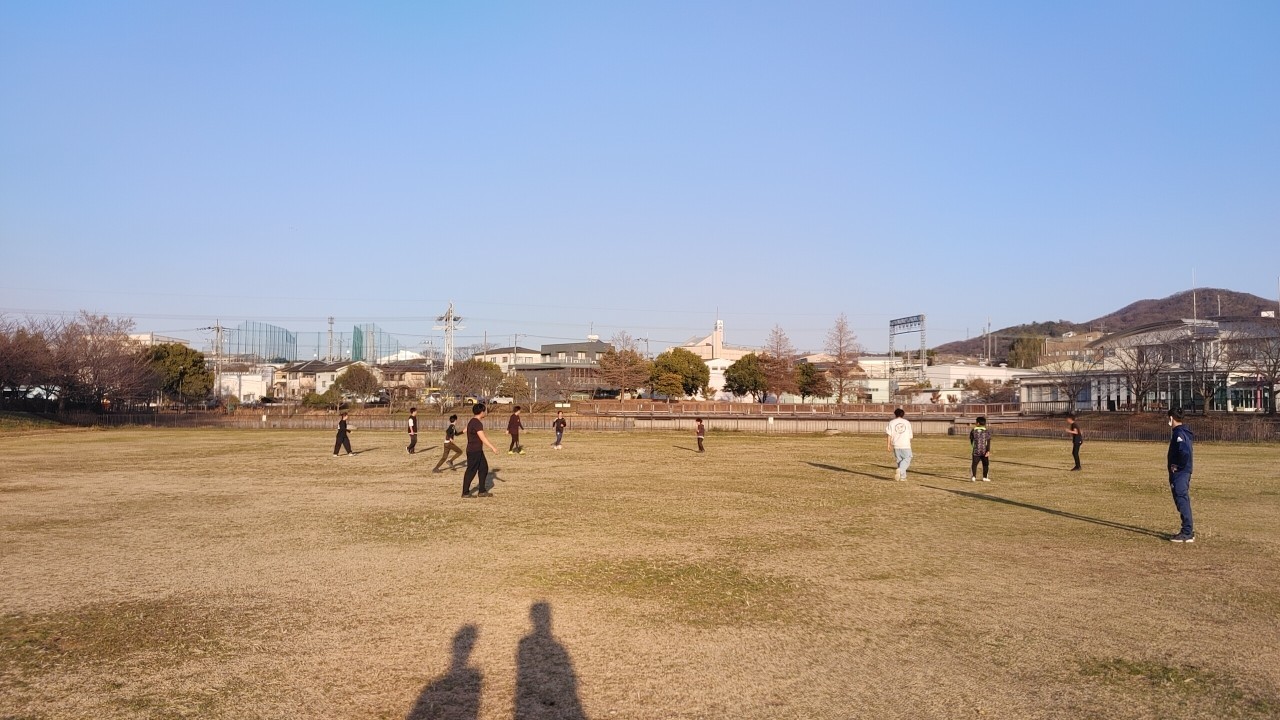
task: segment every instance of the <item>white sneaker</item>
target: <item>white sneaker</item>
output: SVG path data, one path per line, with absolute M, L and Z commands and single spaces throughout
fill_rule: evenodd
M 984 482 L 990 482 L 990 479 L 987 477 L 983 477 L 982 480 Z
M 976 476 L 971 476 L 971 482 L 976 482 L 977 480 Z

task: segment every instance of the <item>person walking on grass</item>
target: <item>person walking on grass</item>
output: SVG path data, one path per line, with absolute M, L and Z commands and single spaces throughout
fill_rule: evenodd
M 986 425 L 986 419 L 983 415 L 976 418 L 975 427 L 971 429 L 969 436 L 971 447 L 971 482 L 977 482 L 977 468 L 980 463 L 982 467 L 982 482 L 989 482 L 989 459 L 991 444 L 991 435 Z
M 418 420 L 416 414 L 416 407 L 411 407 L 409 411 L 409 416 L 407 426 L 409 437 L 409 444 L 406 451 L 410 454 L 414 454 L 416 446 L 418 430 Z
M 1081 471 L 1080 450 L 1083 440 L 1082 434 L 1076 422 L 1076 417 L 1074 413 L 1069 413 L 1066 418 L 1067 422 L 1067 433 L 1070 435 L 1072 444 L 1072 454 L 1074 461 L 1074 467 L 1070 470 L 1075 471 Z
M 484 451 L 486 446 L 497 453 L 497 448 L 487 439 L 482 421 L 486 414 L 486 406 L 480 402 L 473 406 L 473 416 L 466 428 L 467 445 L 466 450 L 467 463 L 463 481 L 462 498 L 483 497 L 492 497 L 486 488 L 489 468 Z M 476 495 L 471 494 L 471 482 L 478 476 L 479 483 Z
M 339 449 L 345 449 L 347 455 L 353 454 L 349 437 L 349 431 L 356 429 L 348 426 L 348 412 L 341 412 L 338 426 L 333 453 L 334 457 L 339 457 Z
M 699 454 L 704 452 L 704 440 L 706 432 L 703 419 L 699 417 L 696 420 L 695 434 L 697 440 L 698 450 Z
M 433 470 L 433 472 L 437 473 L 441 472 L 441 467 L 448 461 L 451 470 L 453 469 L 455 460 L 459 457 L 463 455 L 463 451 L 456 443 L 455 439 L 459 433 L 456 427 L 457 415 L 455 414 L 449 417 L 449 424 L 445 430 L 444 449 L 441 458 Z
M 553 427 L 555 434 L 555 439 L 552 445 L 553 449 L 562 450 L 562 440 L 567 423 L 563 416 L 563 411 L 557 411 L 556 418 L 553 423 Z
M 887 448 L 894 454 L 896 465 L 895 480 L 906 481 L 907 471 L 911 463 L 912 457 L 911 443 L 913 436 L 912 424 L 905 419 L 905 412 L 901 407 L 894 410 L 894 419 L 889 422 L 886 428 L 887 441 Z
M 1183 424 L 1184 412 L 1180 407 L 1168 411 L 1168 424 L 1172 429 L 1171 438 L 1167 454 L 1167 463 L 1170 487 L 1174 502 L 1181 519 L 1181 527 L 1179 533 L 1168 538 L 1173 542 L 1182 543 L 1192 543 L 1196 540 L 1189 491 L 1193 466 L 1193 432 Z
M 523 428 L 521 417 L 520 419 L 521 406 L 516 405 L 514 408 L 507 425 L 507 431 L 511 438 L 508 454 L 524 454 L 524 450 L 519 440 L 520 432 Z

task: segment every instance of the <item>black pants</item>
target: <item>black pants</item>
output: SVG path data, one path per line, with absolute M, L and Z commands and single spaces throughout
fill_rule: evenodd
M 521 448 L 519 440 L 519 430 L 510 433 L 511 435 L 511 443 L 510 441 L 509 451 L 518 452 Z
M 697 437 L 698 452 L 704 452 L 704 439 L 701 435 Z
M 1074 469 L 1081 469 L 1080 454 L 1080 447 L 1082 443 L 1078 442 L 1073 442 L 1072 447 L 1072 454 L 1074 461 Z
M 466 452 L 467 465 L 463 480 L 462 495 L 470 494 L 471 484 L 474 478 L 479 477 L 478 492 L 484 492 L 489 470 L 487 459 L 483 450 Z
M 407 449 L 409 453 L 414 453 L 417 441 L 417 437 L 416 433 L 414 434 L 410 434 L 410 441 Z
M 978 457 L 973 457 L 971 464 L 971 477 L 977 477 L 976 471 L 979 464 L 980 463 L 982 467 L 982 477 L 985 478 L 988 476 L 989 466 L 989 457 L 983 456 Z
M 333 452 L 334 456 L 338 454 L 340 448 L 344 448 L 348 454 L 352 453 L 351 445 L 349 439 L 349 434 L 345 432 L 338 432 L 336 438 Z

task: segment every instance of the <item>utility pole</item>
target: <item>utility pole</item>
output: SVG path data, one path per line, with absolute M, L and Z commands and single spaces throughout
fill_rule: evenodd
M 458 324 L 464 319 L 455 314 L 453 301 L 451 301 L 445 314 L 437 317 L 436 321 L 444 324 L 433 326 L 437 330 L 443 330 L 445 334 L 444 365 L 446 372 L 453 367 L 454 355 L 454 332 L 458 329 L 464 329 L 466 327 Z
M 328 322 L 328 349 L 326 357 L 326 361 L 332 362 L 333 358 L 333 327 L 335 319 L 332 315 L 327 318 Z
M 215 335 L 213 351 L 214 361 L 214 373 L 215 377 L 214 388 L 215 397 L 221 398 L 220 374 L 221 362 L 221 354 L 223 342 L 223 337 L 222 333 L 224 329 L 219 320 L 215 320 L 215 326 L 199 328 L 201 330 L 212 330 Z

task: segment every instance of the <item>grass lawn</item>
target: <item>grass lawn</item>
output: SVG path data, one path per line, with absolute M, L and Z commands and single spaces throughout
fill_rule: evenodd
M 710 434 L 705 455 L 695 455 L 693 433 L 574 434 L 571 427 L 562 452 L 549 449 L 550 433 L 526 434 L 527 454 L 490 456 L 497 471 L 493 498 L 460 499 L 461 471 L 433 475 L 439 440 L 424 439 L 425 452 L 409 456 L 401 433 L 354 431 L 355 457 L 332 458 L 332 433 L 147 429 L 5 434 L 0 447 L 0 718 L 1083 718 L 1277 718 L 1280 709 L 1280 446 L 1199 444 L 1192 490 L 1199 542 L 1183 546 L 1162 539 L 1178 527 L 1159 444 L 1085 443 L 1083 473 L 1070 473 L 1069 442 L 995 437 L 991 483 L 968 483 L 967 442 L 959 437 L 917 437 L 911 478 L 896 483 L 883 437 Z

